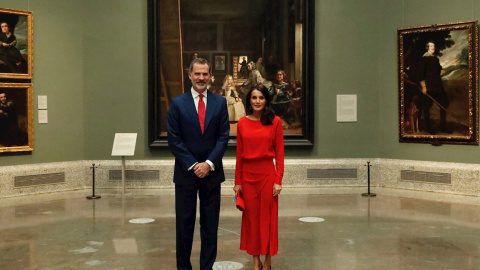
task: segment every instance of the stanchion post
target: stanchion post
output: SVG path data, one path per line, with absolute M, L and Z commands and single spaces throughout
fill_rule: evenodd
M 120 157 L 122 158 L 122 198 L 126 197 L 125 196 L 125 181 L 126 177 L 125 172 L 126 168 L 125 163 L 125 156 Z
M 366 166 L 367 166 L 368 182 L 368 193 L 362 193 L 362 196 L 367 197 L 375 197 L 376 195 L 375 193 L 371 193 L 370 190 L 370 170 L 371 164 L 370 166 L 370 161 L 368 161 Z
M 95 193 L 95 168 L 98 168 L 95 165 L 95 163 L 93 163 L 91 168 L 93 169 L 92 172 L 92 188 L 93 192 L 91 196 L 86 196 L 87 199 L 99 199 L 102 197 L 100 196 L 96 196 Z

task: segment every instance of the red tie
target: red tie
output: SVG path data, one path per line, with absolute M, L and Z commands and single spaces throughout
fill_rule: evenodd
M 203 94 L 200 94 L 199 96 L 198 111 L 198 116 L 201 129 L 203 135 L 204 132 L 205 116 L 206 111 L 205 104 L 203 100 Z

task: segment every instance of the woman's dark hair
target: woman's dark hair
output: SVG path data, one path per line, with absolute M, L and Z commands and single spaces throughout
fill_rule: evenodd
M 271 100 L 268 89 L 262 84 L 257 84 L 251 88 L 246 97 L 247 106 L 247 110 L 246 110 L 248 115 L 253 114 L 253 109 L 251 105 L 251 100 L 252 92 L 255 90 L 260 91 L 265 98 L 266 103 L 260 119 L 261 123 L 264 125 L 272 125 L 275 115 L 271 108 Z
M 294 83 L 297 88 L 302 88 L 302 85 L 300 81 L 298 80 L 293 80 L 292 83 Z
M 278 84 L 279 82 L 276 77 L 276 76 L 278 73 L 282 73 L 283 77 L 283 80 L 285 83 L 286 79 L 286 75 L 285 71 L 281 70 L 278 70 L 275 74 L 275 80 Z

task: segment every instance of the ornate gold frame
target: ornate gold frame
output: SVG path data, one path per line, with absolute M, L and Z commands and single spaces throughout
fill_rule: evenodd
M 25 60 L 26 62 L 27 71 L 24 73 L 14 73 L 0 72 L 0 78 L 17 79 L 32 79 L 33 75 L 33 13 L 30 11 L 26 11 L 10 9 L 0 8 L 0 20 L 4 20 L 5 18 L 9 19 L 17 17 L 17 19 L 22 16 L 27 17 L 23 20 L 27 22 L 27 55 Z M 14 29 L 9 29 L 12 31 Z
M 441 24 L 429 25 L 397 29 L 398 45 L 399 121 L 399 141 L 411 143 L 428 143 L 433 145 L 450 144 L 464 144 L 479 145 L 478 126 L 479 122 L 478 111 L 479 107 L 478 94 L 478 21 L 464 21 Z M 435 55 L 441 54 L 445 63 L 447 63 L 446 59 L 457 59 L 456 65 L 450 64 L 447 68 L 447 74 L 443 77 L 442 82 L 448 97 L 446 109 L 432 97 L 421 92 L 419 60 L 426 50 L 425 45 L 427 40 L 438 41 L 441 45 L 436 48 Z M 436 130 L 431 128 L 437 120 L 437 126 L 442 125 L 440 121 L 431 117 L 426 121 L 423 113 L 426 109 L 439 115 L 439 111 L 443 109 L 446 113 L 446 126 L 451 128 L 440 128 Z M 425 101 L 428 97 L 432 101 Z M 430 108 L 427 104 L 433 104 Z M 443 59 L 439 58 L 441 64 Z M 453 47 L 456 43 L 458 47 Z
M 0 145 L 0 153 L 13 152 L 29 152 L 33 151 L 34 136 L 33 105 L 33 85 L 30 83 L 0 83 L 0 90 L 5 91 L 7 95 L 7 99 L 12 99 L 12 96 L 19 97 L 24 103 L 15 106 L 15 100 L 13 100 L 17 115 L 18 139 L 19 142 L 25 142 L 18 145 L 6 146 Z M 26 141 L 24 138 L 25 134 L 27 136 Z M 1 137 L 0 142 L 1 144 Z

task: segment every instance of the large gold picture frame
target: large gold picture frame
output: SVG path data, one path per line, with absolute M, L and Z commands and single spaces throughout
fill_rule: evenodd
M 0 8 L 0 22 L 3 27 L 8 26 L 8 35 L 0 31 L 0 48 L 0 78 L 15 79 L 32 79 L 33 75 L 33 13 L 28 11 Z
M 33 85 L 29 83 L 0 83 L 0 153 L 13 152 L 29 152 L 33 151 L 34 134 L 33 119 Z
M 466 144 L 479 145 L 478 126 L 478 21 L 464 21 L 398 29 L 398 65 L 399 87 L 399 141 L 410 143 L 427 143 L 435 145 L 448 144 Z

